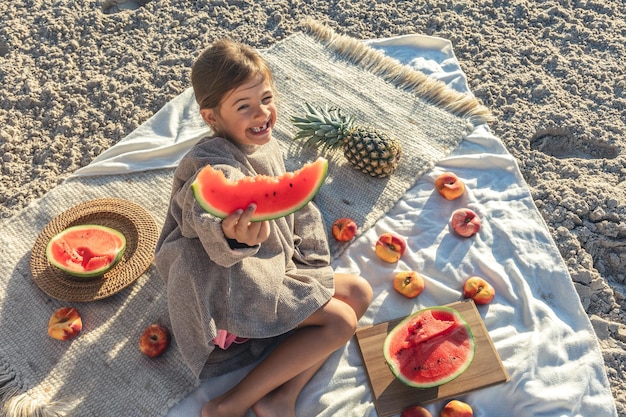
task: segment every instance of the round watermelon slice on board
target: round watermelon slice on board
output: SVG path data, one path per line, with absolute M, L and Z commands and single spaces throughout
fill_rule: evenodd
M 50 264 L 73 276 L 81 278 L 90 278 L 102 275 L 113 267 L 122 257 L 126 247 L 126 237 L 116 229 L 100 225 L 86 224 L 68 227 L 51 238 L 46 248 L 46 256 Z
M 301 208 L 314 198 L 326 178 L 328 167 L 328 161 L 320 156 L 316 161 L 308 163 L 298 170 L 274 177 L 263 175 L 245 177 L 236 181 L 228 180 L 222 171 L 214 169 L 208 165 L 200 171 L 191 186 L 195 197 L 199 205 L 206 211 L 220 218 L 224 218 L 238 209 L 245 209 L 253 202 L 257 207 L 251 221 L 263 221 L 283 217 L 296 211 Z
M 393 374 L 406 385 L 418 388 L 429 388 L 439 386 L 456 378 L 464 372 L 470 365 L 474 357 L 476 347 L 475 340 L 469 325 L 461 316 L 459 312 L 449 307 L 439 306 L 423 309 L 409 316 L 393 328 L 386 338 L 383 347 L 385 359 Z

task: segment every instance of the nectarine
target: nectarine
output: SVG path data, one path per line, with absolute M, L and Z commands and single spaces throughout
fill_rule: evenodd
M 463 288 L 463 293 L 465 298 L 469 298 L 473 299 L 476 304 L 481 304 L 481 305 L 490 303 L 494 299 L 495 295 L 495 288 L 484 279 L 480 277 L 476 276 L 470 276 L 466 281 Z
M 425 286 L 425 282 L 423 277 L 414 271 L 399 271 L 394 277 L 393 285 L 395 290 L 399 293 L 403 295 L 408 298 L 415 298 L 423 292 Z
M 170 341 L 170 335 L 168 330 L 166 327 L 159 324 L 151 324 L 143 332 L 139 340 L 139 348 L 142 353 L 149 357 L 154 358 L 162 355 L 169 345 Z
M 449 200 L 453 200 L 458 198 L 463 194 L 465 190 L 465 186 L 463 181 L 455 174 L 451 172 L 445 172 L 438 176 L 435 182 L 435 186 L 438 191 L 445 199 Z
M 375 245 L 375 254 L 382 260 L 389 263 L 396 263 L 404 253 L 406 249 L 406 242 L 404 238 L 394 233 L 389 232 L 381 234 Z
M 473 417 L 473 411 L 470 405 L 464 402 L 457 400 L 453 400 L 448 402 L 441 411 L 440 414 L 441 417 Z
M 432 417 L 432 414 L 425 408 L 421 406 L 409 406 L 403 410 L 400 416 L 401 417 Z
M 463 237 L 470 237 L 478 233 L 481 227 L 481 221 L 477 213 L 468 208 L 463 208 L 453 211 L 450 222 L 453 229 L 457 234 Z
M 356 235 L 357 231 L 357 224 L 350 218 L 345 217 L 335 220 L 332 226 L 332 232 L 333 236 L 337 241 L 341 242 L 345 242 L 350 240 Z
M 82 329 L 82 320 L 79 313 L 75 308 L 67 307 L 61 307 L 55 311 L 49 319 L 48 328 L 48 333 L 50 337 L 59 340 L 68 340 L 77 336 Z

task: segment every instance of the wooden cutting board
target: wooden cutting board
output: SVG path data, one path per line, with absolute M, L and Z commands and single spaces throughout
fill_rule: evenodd
M 472 300 L 466 300 L 447 305 L 457 310 L 470 326 L 476 341 L 476 349 L 474 358 L 469 368 L 457 378 L 438 387 L 426 389 L 419 389 L 407 386 L 397 379 L 391 372 L 383 356 L 383 344 L 387 334 L 405 317 L 356 330 L 356 336 L 371 387 L 373 391 L 375 406 L 379 417 L 385 417 L 400 413 L 405 408 L 412 405 L 418 405 L 459 396 L 471 391 L 509 381 L 509 376 L 491 340 L 476 306 Z

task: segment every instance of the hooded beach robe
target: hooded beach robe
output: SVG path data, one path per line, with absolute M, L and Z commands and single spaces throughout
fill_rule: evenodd
M 170 205 L 156 249 L 155 264 L 166 284 L 168 305 L 173 335 L 184 360 L 195 375 L 201 378 L 217 375 L 242 367 L 256 358 L 278 337 L 287 333 L 327 302 L 334 293 L 333 270 L 329 265 L 330 257 L 326 231 L 319 209 L 311 202 L 295 213 L 270 222 L 270 237 L 264 243 L 251 247 L 229 243 L 223 233 L 220 219 L 204 211 L 195 200 L 191 186 L 198 172 L 207 164 L 224 172 L 227 178 L 234 180 L 247 176 L 264 175 L 277 176 L 286 173 L 281 151 L 275 139 L 262 146 L 235 144 L 218 136 L 203 139 L 190 150 L 175 170 Z M 223 330 L 251 341 L 222 350 L 212 343 L 219 330 Z

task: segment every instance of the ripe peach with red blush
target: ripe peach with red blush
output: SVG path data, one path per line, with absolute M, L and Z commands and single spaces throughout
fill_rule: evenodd
M 435 187 L 440 194 L 447 200 L 453 200 L 458 198 L 464 194 L 465 188 L 464 182 L 453 172 L 445 172 L 436 178 Z
M 393 263 L 397 262 L 406 250 L 406 242 L 403 237 L 391 232 L 387 232 L 380 235 L 375 245 L 375 254 L 382 260 L 389 263 Z
M 469 298 L 473 299 L 476 304 L 484 305 L 490 303 L 494 299 L 495 295 L 495 290 L 493 286 L 484 279 L 480 277 L 476 276 L 470 276 L 466 281 L 463 288 L 463 294 L 465 298 Z
M 453 400 L 448 402 L 441 411 L 440 414 L 441 417 L 473 417 L 473 410 L 470 405 L 464 402 L 457 400 Z
M 346 217 L 340 218 L 334 221 L 331 229 L 333 237 L 340 242 L 345 242 L 350 240 L 356 235 L 358 228 L 356 223 L 353 219 Z
M 396 291 L 408 298 L 415 298 L 423 292 L 425 285 L 424 278 L 415 271 L 400 271 L 394 276 L 393 285 Z
M 159 324 L 151 324 L 143 332 L 139 340 L 139 348 L 142 353 L 151 358 L 157 357 L 164 353 L 168 347 L 170 342 L 170 334 L 167 328 Z
M 50 337 L 59 340 L 68 340 L 77 336 L 82 331 L 82 320 L 80 315 L 76 309 L 71 307 L 63 307 L 56 310 L 50 317 L 48 325 L 48 333 Z
M 409 406 L 403 410 L 400 416 L 401 417 L 432 417 L 432 414 L 425 408 L 421 406 Z
M 481 227 L 481 220 L 477 213 L 468 208 L 462 208 L 454 211 L 450 219 L 451 226 L 458 235 L 464 237 L 470 237 L 478 233 Z

